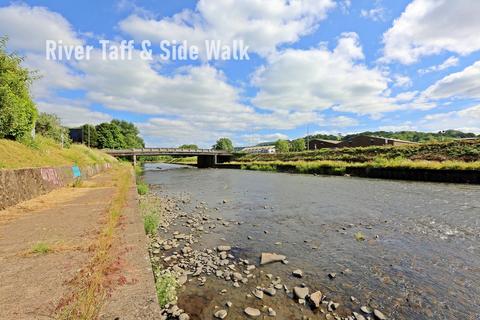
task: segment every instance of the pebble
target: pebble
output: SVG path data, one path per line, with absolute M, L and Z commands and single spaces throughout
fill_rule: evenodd
M 269 307 L 268 310 L 268 315 L 272 317 L 275 317 L 276 316 L 276 312 L 273 308 Z
M 382 312 L 376 309 L 373 312 L 375 317 L 380 320 L 386 320 L 387 318 Z
M 256 289 L 253 292 L 252 290 L 252 294 L 259 299 L 263 299 L 263 297 L 264 295 L 262 290 Z
M 292 272 L 293 276 L 300 278 L 304 277 L 303 276 L 303 271 L 299 269 L 297 269 Z
M 189 320 L 190 318 L 188 314 L 184 313 L 180 314 L 180 315 L 178 319 L 181 320 Z
M 371 314 L 372 313 L 372 309 L 366 306 L 363 306 L 359 309 L 361 309 L 361 311 L 367 314 Z
M 336 273 L 329 273 L 328 275 L 330 279 L 332 279 L 336 278 Z
M 306 287 L 294 287 L 293 290 L 294 293 L 297 298 L 301 299 L 305 299 L 309 292 L 309 289 Z
M 366 318 L 362 315 L 356 312 L 353 312 L 353 314 L 356 320 L 366 320 Z
M 322 295 L 321 291 L 317 291 L 313 293 L 312 293 L 309 298 L 312 303 L 313 304 L 315 308 L 319 308 L 322 299 Z
M 219 319 L 223 319 L 226 318 L 227 314 L 227 311 L 222 309 L 223 310 L 218 310 L 218 311 L 214 313 L 214 316 Z
M 261 314 L 260 310 L 250 307 L 248 307 L 244 309 L 244 313 L 248 315 L 250 317 L 259 317 Z
M 261 259 L 260 264 L 263 265 L 270 263 L 278 262 L 282 261 L 286 259 L 286 256 L 274 253 L 262 253 L 261 255 Z

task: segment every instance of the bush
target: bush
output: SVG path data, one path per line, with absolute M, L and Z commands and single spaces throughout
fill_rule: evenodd
M 139 195 L 144 195 L 148 193 L 149 189 L 148 185 L 143 181 L 139 181 L 137 184 L 137 190 Z
M 149 235 L 155 235 L 159 225 L 159 217 L 156 213 L 152 212 L 150 212 L 144 216 L 144 225 L 145 233 Z
M 29 88 L 32 81 L 32 75 L 29 70 L 21 66 L 22 58 L 15 54 L 7 54 L 6 49 L 7 38 L 0 38 L 0 138 L 5 138 L 17 140 L 30 135 L 33 129 L 37 115 L 37 109 L 30 95 Z
M 36 121 L 35 128 L 35 132 L 45 137 L 50 138 L 59 143 L 63 143 L 63 147 L 67 147 L 71 145 L 71 140 L 69 136 L 69 130 L 61 125 L 61 122 L 58 116 L 54 114 L 40 113 Z
M 159 276 L 156 282 L 156 291 L 159 303 L 162 308 L 166 305 L 172 302 L 176 299 L 176 293 L 177 283 L 175 278 L 171 273 L 166 273 Z

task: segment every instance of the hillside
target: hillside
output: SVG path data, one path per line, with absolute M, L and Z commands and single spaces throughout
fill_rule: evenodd
M 83 145 L 74 144 L 67 148 L 62 149 L 57 143 L 50 139 L 39 136 L 36 137 L 35 142 L 32 146 L 28 146 L 21 143 L 9 140 L 0 139 L 0 169 L 12 169 L 33 167 L 63 166 L 76 164 L 80 166 L 110 162 L 108 163 L 116 162 L 116 159 L 98 150 L 90 149 Z
M 480 160 L 480 139 L 478 140 L 458 140 L 450 142 L 445 142 L 427 143 L 397 147 L 363 147 L 353 148 L 323 149 L 312 151 L 290 153 L 268 154 L 249 154 L 239 157 L 236 161 L 244 162 L 259 161 L 317 161 L 321 160 L 355 162 L 359 163 L 373 161 L 379 158 L 388 159 L 396 159 L 400 158 L 415 161 L 419 160 L 436 161 L 459 161 L 472 162 Z

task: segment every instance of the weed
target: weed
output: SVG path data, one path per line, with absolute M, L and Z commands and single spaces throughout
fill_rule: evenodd
M 156 281 L 156 291 L 159 303 L 162 308 L 166 305 L 176 300 L 176 290 L 178 285 L 174 276 L 167 272 L 159 276 Z
M 73 185 L 74 188 L 78 188 L 82 187 L 83 183 L 83 180 L 79 178 L 78 178 L 74 180 Z
M 365 239 L 365 238 L 364 234 L 360 231 L 356 233 L 355 232 L 354 236 L 357 241 L 364 241 Z
M 137 183 L 137 190 L 139 195 L 144 195 L 148 193 L 149 189 L 148 185 L 143 181 L 141 180 L 140 179 Z
M 36 254 L 46 254 L 52 251 L 52 250 L 49 245 L 43 242 L 39 242 L 35 244 L 30 251 L 31 253 Z
M 146 234 L 150 235 L 154 235 L 157 231 L 159 224 L 160 220 L 158 215 L 154 212 L 148 212 L 144 217 L 144 227 Z

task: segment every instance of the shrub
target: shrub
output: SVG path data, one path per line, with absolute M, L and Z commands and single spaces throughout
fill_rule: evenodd
M 30 135 L 33 129 L 37 115 L 37 109 L 30 95 L 29 88 L 32 81 L 32 73 L 27 69 L 21 66 L 23 58 L 13 53 L 9 55 L 6 51 L 7 38 L 0 38 L 0 138 L 5 138 L 17 140 Z
M 149 212 L 151 213 L 147 213 L 144 217 L 144 227 L 146 234 L 151 235 L 155 235 L 159 225 L 159 216 L 154 212 Z
M 177 283 L 175 278 L 171 273 L 166 273 L 159 276 L 156 282 L 156 291 L 159 303 L 162 308 L 166 305 L 172 302 L 176 299 L 176 295 Z
M 149 190 L 149 188 L 147 184 L 143 181 L 139 180 L 141 181 L 137 182 L 137 188 L 138 194 L 143 195 L 147 194 Z
M 41 242 L 39 242 L 33 246 L 31 250 L 31 253 L 38 254 L 45 254 L 50 252 L 51 250 L 50 246 L 48 244 Z

